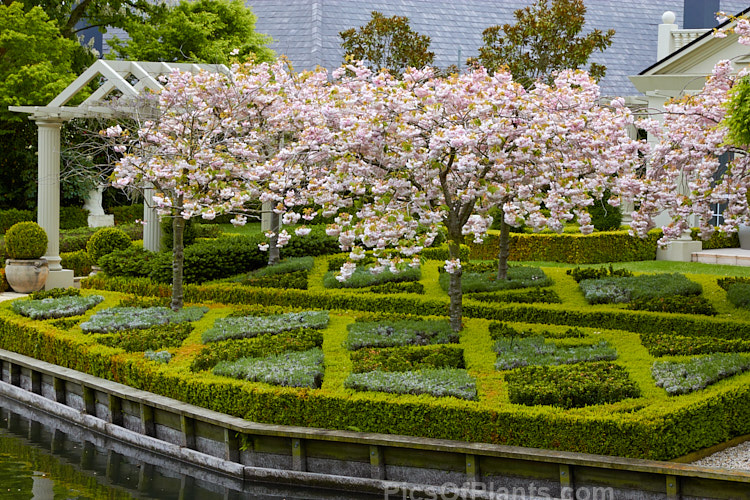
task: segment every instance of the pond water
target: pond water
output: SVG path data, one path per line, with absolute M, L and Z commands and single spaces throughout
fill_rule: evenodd
M 165 499 L 188 500 L 303 499 L 366 499 L 383 498 L 378 496 L 260 484 L 250 484 L 128 447 L 118 442 L 20 405 L 13 401 L 0 397 L 0 498 L 26 500 L 86 500 Z

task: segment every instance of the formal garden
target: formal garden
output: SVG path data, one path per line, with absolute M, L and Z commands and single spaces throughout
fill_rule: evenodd
M 171 251 L 154 254 L 144 251 L 132 224 L 94 231 L 86 229 L 62 231 L 63 262 L 83 276 L 95 262 L 103 271 L 82 281 L 80 289 L 42 291 L 0 306 L 2 348 L 257 422 L 444 438 L 668 460 L 746 433 L 750 373 L 750 268 L 654 261 L 658 232 L 640 240 L 623 231 L 600 231 L 587 236 L 571 233 L 513 233 L 507 280 L 495 280 L 497 262 L 485 258 L 498 252 L 498 231 L 491 231 L 484 243 L 461 246 L 463 266 L 463 327 L 458 333 L 451 329 L 445 265 L 447 246 L 439 243 L 422 251 L 420 265 L 402 273 L 367 273 L 376 260 L 366 255 L 348 282 L 332 279 L 347 257 L 319 225 L 304 237 L 293 236 L 281 252 L 281 262 L 271 267 L 258 247 L 266 238 L 260 230 L 247 228 L 240 235 L 228 224 L 191 224 L 185 252 L 185 308 L 171 310 Z M 736 241 L 716 236 L 705 246 L 728 246 Z M 544 254 L 550 247 L 559 252 L 555 263 Z
M 0 347 L 255 422 L 459 440 L 652 459 L 670 459 L 750 433 L 750 269 L 655 261 L 657 247 L 684 236 L 704 240 L 704 248 L 737 246 L 736 226 L 749 222 L 747 189 L 750 173 L 747 106 L 736 101 L 750 89 L 750 81 L 733 76 L 730 62 L 720 62 L 701 93 L 667 104 L 663 121 L 633 116 L 622 98 L 603 99 L 595 80 L 583 71 L 564 70 L 526 87 L 506 70 L 477 67 L 446 75 L 428 68 L 378 72 L 354 62 L 328 74 L 324 69 L 296 74 L 283 58 L 272 63 L 232 60 L 226 71 L 175 72 L 159 78 L 164 87 L 127 102 L 113 96 L 110 110 L 150 110 L 105 117 L 87 137 L 101 141 L 97 153 L 113 160 L 110 186 L 141 195 L 163 217 L 164 251 L 154 252 L 143 245 L 142 207 L 117 209 L 114 228 L 95 230 L 68 223 L 75 213 L 61 215 L 60 264 L 81 277 L 80 288 L 54 289 L 0 305 Z M 47 246 L 46 235 L 22 212 L 0 213 L 6 256 L 16 259 L 40 258 Z M 725 206 L 719 230 L 710 222 L 717 203 Z M 626 212 L 627 227 L 606 218 Z M 650 142 L 628 132 L 637 129 L 649 134 Z M 252 217 L 265 219 L 266 230 L 260 230 Z M 718 158 L 734 152 L 727 166 Z

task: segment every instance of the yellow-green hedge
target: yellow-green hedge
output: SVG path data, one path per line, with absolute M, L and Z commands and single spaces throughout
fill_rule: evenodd
M 630 236 L 628 231 L 611 231 L 607 232 L 596 232 L 589 235 L 565 233 L 560 234 L 552 233 L 529 234 L 523 233 L 510 233 L 509 261 L 544 261 L 580 264 L 652 260 L 656 257 L 657 241 L 661 235 L 660 231 L 653 231 L 644 239 Z M 496 259 L 499 252 L 499 231 L 491 231 L 481 244 L 467 242 L 471 249 L 471 258 L 485 260 Z
M 750 414 L 745 410 L 750 404 L 750 386 L 745 375 L 740 382 L 725 381 L 721 390 L 714 390 L 709 397 L 686 396 L 672 404 L 646 408 L 642 411 L 636 406 L 600 406 L 571 411 L 564 411 L 547 407 L 493 407 L 484 401 L 472 402 L 449 398 L 371 393 L 356 393 L 342 389 L 318 390 L 283 388 L 191 373 L 180 367 L 151 363 L 132 357 L 117 355 L 119 351 L 94 344 L 76 328 L 66 331 L 56 330 L 48 322 L 32 321 L 13 314 L 6 304 L 0 307 L 0 348 L 6 349 L 217 411 L 259 422 L 337 429 L 357 429 L 365 431 L 565 450 L 589 453 L 660 459 L 672 458 L 750 431 Z

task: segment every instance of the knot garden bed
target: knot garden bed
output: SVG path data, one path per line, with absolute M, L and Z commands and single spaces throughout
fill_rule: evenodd
M 97 277 L 84 284 L 105 300 L 79 317 L 33 321 L 14 312 L 9 304 L 0 305 L 0 347 L 200 406 L 258 422 L 397 434 L 667 460 L 750 432 L 750 376 L 742 353 L 750 343 L 750 323 L 717 317 L 627 310 L 618 305 L 586 306 L 574 280 L 558 269 L 547 269 L 562 303 L 474 301 L 469 294 L 464 304 L 464 328 L 457 338 L 442 334 L 416 336 L 417 341 L 398 339 L 383 345 L 372 345 L 350 335 L 355 325 L 384 321 L 403 333 L 403 322 L 443 322 L 448 297 L 433 293 L 364 294 L 353 289 L 329 290 L 311 282 L 307 290 L 261 288 L 229 284 L 187 285 L 186 300 L 209 307 L 204 316 L 174 325 L 175 334 L 166 334 L 162 324 L 142 331 L 143 344 L 132 341 L 137 335 L 83 333 L 80 326 L 98 312 L 118 305 L 127 292 L 142 296 L 167 296 L 170 288 L 143 280 Z M 695 346 L 717 359 L 709 341 L 731 354 L 729 373 L 704 382 L 685 394 L 671 396 L 664 387 L 674 383 L 675 371 L 659 379 L 671 365 L 652 371 L 655 363 L 687 361 Z M 234 335 L 214 335 L 217 326 L 238 323 L 231 318 L 277 315 L 290 328 Z M 283 358 L 316 370 L 308 377 L 292 376 L 288 379 L 313 381 L 302 388 L 272 380 L 268 384 L 251 375 L 265 370 L 284 375 Z M 420 377 L 442 390 L 404 395 L 388 387 L 406 387 Z M 434 381 L 436 372 L 443 372 L 463 390 L 446 392 L 443 380 Z M 425 265 L 421 281 L 437 280 L 436 266 Z M 169 359 L 143 355 L 148 350 L 167 350 Z M 654 347 L 658 340 L 671 343 L 671 351 Z M 314 324 L 292 324 L 308 314 Z M 260 368 L 247 359 L 266 359 Z M 302 311 L 329 311 L 325 322 L 318 313 Z M 676 371 L 693 369 L 683 363 Z M 157 298 L 143 303 L 153 306 Z

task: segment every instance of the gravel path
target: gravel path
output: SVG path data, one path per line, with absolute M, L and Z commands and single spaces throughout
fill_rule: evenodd
M 737 446 L 731 447 L 719 452 L 715 453 L 693 463 L 695 465 L 732 469 L 736 469 L 750 471 L 750 441 L 747 441 Z

